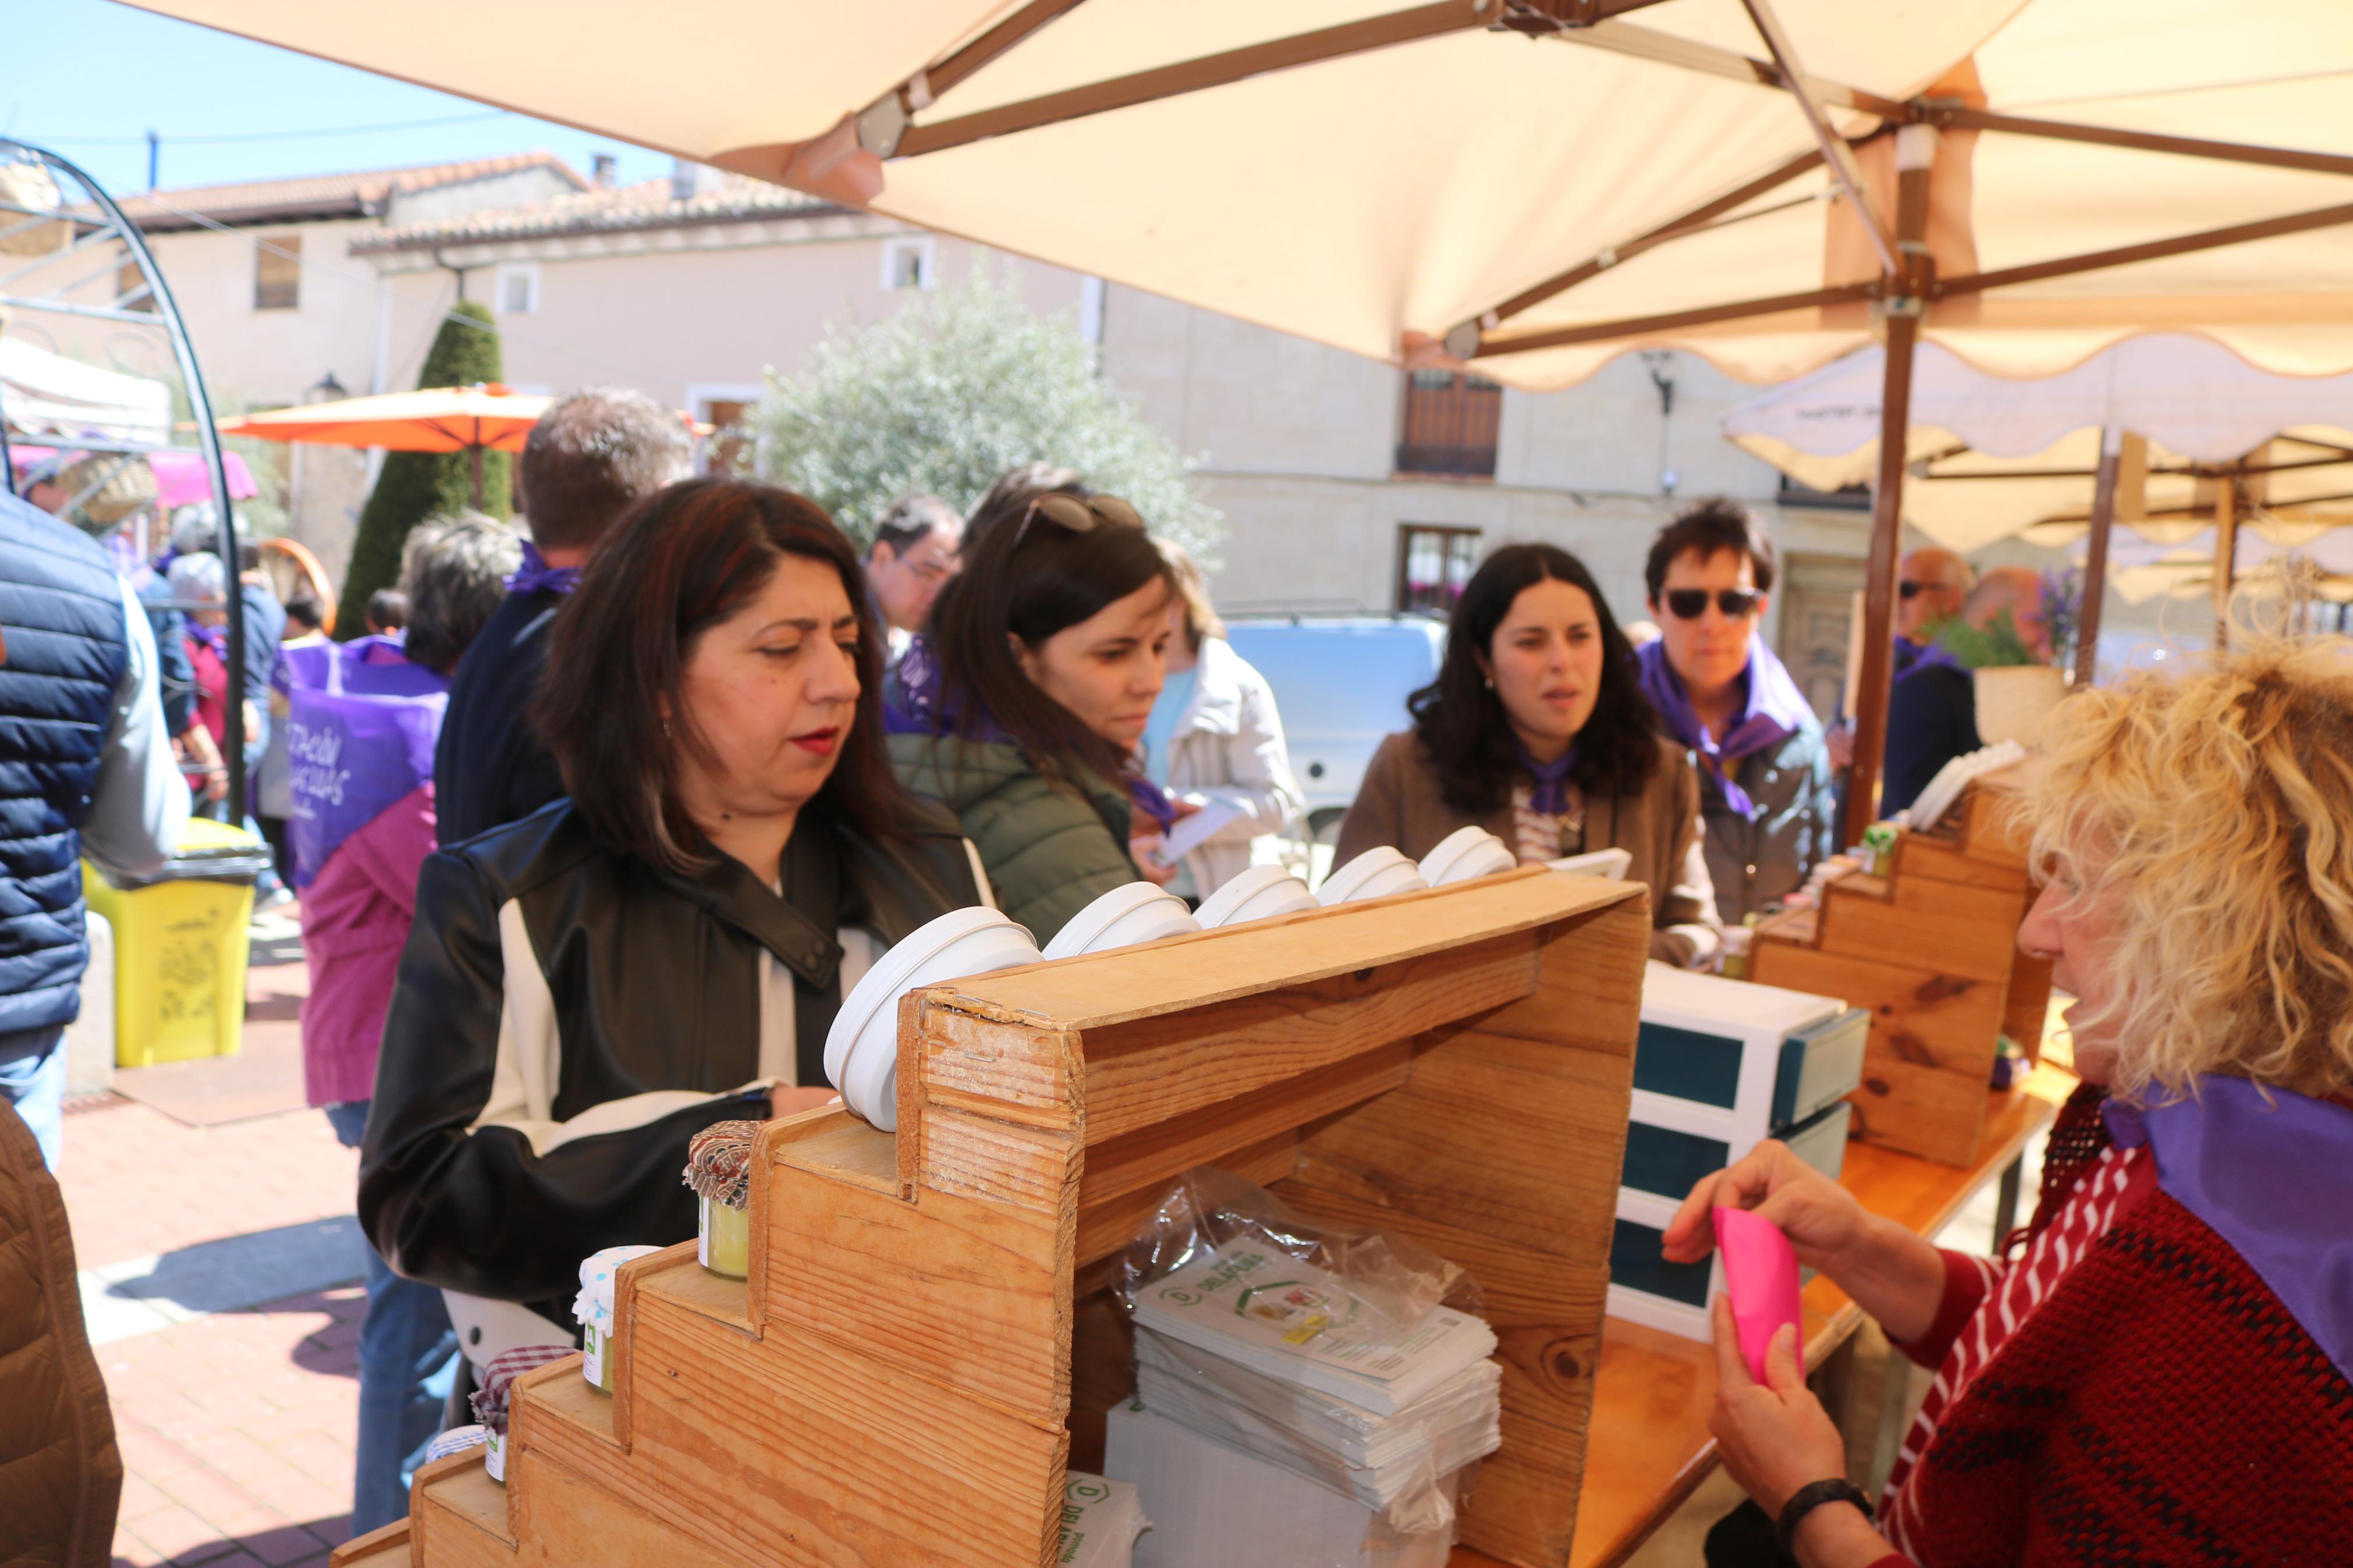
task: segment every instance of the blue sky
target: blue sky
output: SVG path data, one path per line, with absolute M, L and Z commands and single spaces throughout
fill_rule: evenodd
M 19 0 L 8 6 L 6 68 L 0 71 L 0 133 L 39 144 L 79 164 L 118 195 L 147 188 L 146 131 L 161 134 L 160 183 L 166 187 L 440 162 L 547 148 L 587 174 L 594 153 L 616 153 L 625 183 L 668 173 L 668 156 L 315 59 L 101 0 Z

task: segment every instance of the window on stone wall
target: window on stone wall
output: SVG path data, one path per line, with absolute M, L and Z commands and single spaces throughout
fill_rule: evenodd
M 1480 533 L 1477 529 L 1407 522 L 1399 528 L 1395 606 L 1399 611 L 1419 611 L 1451 614 L 1476 565 Z
M 538 310 L 540 293 L 540 269 L 535 262 L 501 265 L 495 273 L 495 311 L 501 316 L 535 314 Z
M 1502 390 L 1498 384 L 1474 374 L 1440 370 L 1409 371 L 1401 433 L 1396 454 L 1396 470 L 1400 473 L 1492 478 L 1495 471 Z
M 935 281 L 935 248 L 932 236 L 913 236 L 887 238 L 882 252 L 881 288 L 886 291 L 934 288 Z
M 301 236 L 296 235 L 271 236 L 257 243 L 254 306 L 255 310 L 293 310 L 299 308 L 300 295 Z

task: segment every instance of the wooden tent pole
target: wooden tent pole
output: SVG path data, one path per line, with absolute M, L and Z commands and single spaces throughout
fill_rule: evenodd
M 2215 550 L 2211 589 L 2215 618 L 2215 646 L 2218 652 L 2228 650 L 2229 642 L 2229 610 L 2235 575 L 2235 549 L 2238 528 L 2238 479 L 2235 473 L 2225 475 L 2218 484 L 2215 507 Z
M 2088 689 L 2095 682 L 2097 670 L 2097 640 L 2106 586 L 2106 571 L 2111 531 L 2116 510 L 2124 432 L 2112 423 L 2104 428 L 2090 515 L 2089 544 L 2078 619 L 2073 682 L 2078 689 Z
M 1865 828 L 1876 820 L 1891 686 L 1893 623 L 1901 552 L 1903 491 L 1908 456 L 1909 405 L 1916 345 L 1925 307 L 1934 287 L 1935 263 L 1925 244 L 1935 132 L 1908 127 L 1899 134 L 1896 241 L 1904 272 L 1886 280 L 1888 292 L 1881 430 L 1865 595 L 1865 617 L 1858 689 L 1853 762 L 1849 776 L 1841 845 L 1858 844 Z

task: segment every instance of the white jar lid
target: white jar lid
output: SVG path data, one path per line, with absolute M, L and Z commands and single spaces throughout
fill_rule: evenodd
M 1202 929 L 1219 929 L 1318 907 L 1314 897 L 1298 878 L 1273 864 L 1248 867 L 1204 900 L 1195 915 Z
M 1367 850 L 1329 875 L 1317 894 L 1318 902 L 1327 907 L 1428 888 L 1416 864 L 1393 847 L 1380 846 Z
M 1107 951 L 1200 929 L 1183 900 L 1147 881 L 1137 880 L 1113 889 L 1094 900 L 1070 919 L 1042 952 L 1046 959 L 1059 959 Z

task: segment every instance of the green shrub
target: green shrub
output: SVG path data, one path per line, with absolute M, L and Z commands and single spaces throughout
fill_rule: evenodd
M 863 544 L 891 501 L 912 491 L 937 494 L 965 512 L 1007 469 L 1037 460 L 1071 467 L 1092 488 L 1128 499 L 1158 533 L 1176 539 L 1211 567 L 1224 519 L 1191 492 L 1188 461 L 1094 370 L 1092 352 L 1067 315 L 1039 316 L 1025 307 L 1012 280 L 977 268 L 967 284 L 924 296 L 881 322 L 828 333 L 797 377 L 771 372 L 756 418 L 759 466 L 765 476 L 816 500 Z
M 337 617 L 338 636 L 347 638 L 365 634 L 365 608 L 373 593 L 396 584 L 403 548 L 410 532 L 418 522 L 472 508 L 474 489 L 472 453 L 387 452 L 375 485 L 361 513 Z M 501 353 L 491 310 L 479 301 L 459 300 L 443 322 L 426 358 L 418 382 L 419 390 L 468 385 L 501 380 Z M 503 452 L 482 453 L 482 511 L 502 519 L 510 514 L 511 457 Z

